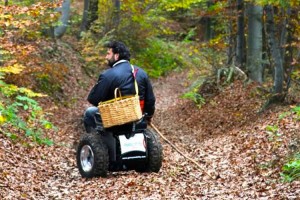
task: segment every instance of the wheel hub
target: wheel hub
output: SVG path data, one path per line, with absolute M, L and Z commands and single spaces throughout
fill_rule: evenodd
M 92 150 L 90 146 L 89 145 L 85 145 L 81 148 L 80 155 L 80 160 L 83 171 L 88 172 L 92 170 L 94 163 L 94 155 Z

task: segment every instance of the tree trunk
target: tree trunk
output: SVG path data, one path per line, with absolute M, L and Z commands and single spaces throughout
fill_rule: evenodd
M 279 94 L 283 93 L 283 83 L 284 75 L 283 66 L 283 62 L 279 45 L 276 39 L 276 30 L 274 22 L 274 15 L 273 6 L 269 5 L 265 8 L 266 14 L 266 31 L 268 40 L 268 44 L 270 49 L 271 55 L 271 61 L 273 62 L 275 70 L 274 79 L 274 93 Z
M 243 0 L 237 0 L 238 20 L 237 18 L 237 32 L 236 57 L 236 61 L 237 65 L 243 68 L 244 62 L 245 62 L 244 57 L 244 46 L 245 41 L 244 30 L 244 8 L 243 4 L 244 4 Z
M 87 26 L 88 22 L 88 12 L 89 4 L 89 0 L 84 0 L 84 5 L 82 19 L 80 30 L 80 32 L 83 32 L 87 30 L 88 24 Z
M 284 81 L 286 83 L 286 87 L 285 89 L 287 92 L 290 85 L 291 78 L 292 66 L 286 63 L 290 63 L 292 62 L 291 57 L 292 49 L 290 49 L 290 45 L 287 46 L 287 45 L 290 41 L 290 34 L 287 29 L 289 21 L 289 17 L 291 13 L 290 10 L 291 12 L 290 8 L 288 8 L 286 13 L 285 11 L 286 10 L 282 8 L 281 10 L 282 14 L 282 18 L 283 18 L 281 27 L 280 32 L 281 32 L 280 37 L 280 43 L 279 45 L 282 62 L 284 73 L 283 71 Z
M 288 91 L 288 90 L 291 85 L 291 75 L 293 71 L 294 66 L 290 63 L 293 63 L 293 50 L 292 46 L 293 38 L 293 33 L 291 23 L 290 25 L 292 11 L 290 7 L 287 9 L 286 24 L 285 26 L 287 34 L 286 35 L 286 44 L 288 44 L 287 47 L 284 47 L 284 55 L 282 58 L 282 59 L 284 63 L 283 67 L 284 67 L 286 75 L 286 91 Z M 298 60 L 297 58 L 296 60 Z M 299 52 L 299 49 L 298 50 Z
M 227 33 L 228 36 L 227 37 L 228 45 L 229 43 L 227 50 L 227 65 L 231 65 L 233 61 L 234 53 L 234 48 L 235 44 L 234 46 L 233 30 L 233 25 L 232 20 L 229 20 L 228 24 Z M 228 3 L 230 7 L 232 6 L 232 2 L 233 1 L 229 0 Z M 230 19 L 232 17 L 234 17 L 230 15 Z
M 210 41 L 208 40 L 212 39 L 213 35 L 212 20 L 210 16 L 206 16 L 208 17 L 205 17 L 205 35 L 204 37 L 205 41 Z M 211 0 L 208 0 L 207 2 L 207 6 L 208 8 L 213 4 Z
M 261 6 L 250 4 L 248 10 L 248 40 L 247 45 L 248 43 L 247 60 L 247 71 L 248 69 L 250 79 L 262 83 L 263 81 L 263 75 L 262 54 L 262 17 L 263 9 Z
M 80 31 L 81 29 L 81 32 L 88 30 L 89 30 L 90 27 L 92 23 L 93 22 L 98 19 L 98 0 L 84 0 L 84 5 L 82 21 Z
M 68 23 L 70 16 L 70 10 L 71 0 L 64 0 L 62 5 L 63 6 L 56 11 L 61 12 L 61 16 L 59 20 L 61 23 L 61 25 L 57 27 L 54 28 L 54 36 L 57 38 L 61 38 L 63 36 L 67 29 Z
M 120 22 L 120 7 L 121 3 L 120 5 L 120 0 L 113 0 L 114 7 L 113 18 L 113 23 L 115 27 L 119 27 L 118 26 Z
M 280 38 L 281 56 L 282 60 L 285 60 L 285 49 L 287 49 L 283 46 L 286 44 L 287 36 L 287 30 L 286 28 L 287 24 L 287 20 L 285 17 L 282 23 L 282 26 Z

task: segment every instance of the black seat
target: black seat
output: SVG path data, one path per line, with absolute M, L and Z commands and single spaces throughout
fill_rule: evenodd
M 140 132 L 146 129 L 147 127 L 147 122 L 143 117 L 140 121 L 132 123 L 128 123 L 123 125 L 114 126 L 109 128 L 104 129 L 107 131 L 119 134 L 122 134 L 130 132 Z

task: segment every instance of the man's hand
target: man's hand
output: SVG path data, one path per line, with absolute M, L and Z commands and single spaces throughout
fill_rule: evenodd
M 145 118 L 147 122 L 148 125 L 150 125 L 152 121 L 152 116 L 146 116 L 146 118 Z

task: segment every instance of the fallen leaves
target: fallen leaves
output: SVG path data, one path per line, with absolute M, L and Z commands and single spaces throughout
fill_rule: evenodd
M 61 130 L 54 133 L 48 133 L 55 142 L 54 147 L 36 146 L 26 147 L 21 144 L 12 142 L 0 133 L 0 199 L 7 199 L 166 199 L 297 199 L 300 195 L 299 180 L 292 183 L 282 183 L 279 176 L 280 166 L 284 157 L 288 152 L 288 145 L 294 136 L 299 130 L 299 124 L 288 117 L 278 125 L 282 133 L 281 140 L 278 144 L 270 142 L 266 131 L 266 127 L 279 119 L 277 114 L 289 108 L 280 107 L 260 115 L 256 114 L 256 108 L 261 104 L 257 98 L 247 96 L 247 89 L 238 84 L 211 99 L 218 105 L 207 104 L 199 110 L 192 102 L 178 98 L 184 86 L 177 80 L 184 80 L 184 73 L 172 75 L 165 79 L 158 80 L 153 85 L 158 98 L 157 110 L 153 123 L 158 126 L 160 131 L 185 154 L 194 159 L 212 178 L 208 176 L 195 165 L 187 160 L 161 139 L 164 149 L 164 160 L 160 173 L 138 173 L 134 171 L 109 173 L 108 178 L 101 178 L 85 179 L 81 178 L 76 165 L 74 145 L 79 138 L 82 131 L 80 123 L 83 111 L 88 106 L 85 101 L 86 91 L 78 89 L 78 91 L 66 88 L 78 101 L 71 107 L 62 107 L 53 110 L 56 124 Z M 78 79 L 83 80 L 81 73 L 77 70 Z M 51 102 L 44 102 L 52 108 Z M 74 80 L 70 79 L 73 88 Z

